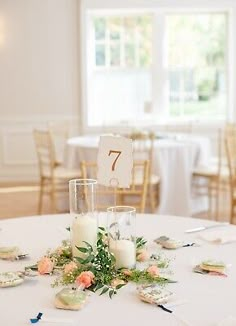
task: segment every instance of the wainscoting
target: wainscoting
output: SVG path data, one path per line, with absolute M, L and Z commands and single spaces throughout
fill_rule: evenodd
M 79 135 L 79 119 L 75 116 L 48 116 L 44 115 L 43 117 L 33 116 L 26 119 L 17 118 L 7 119 L 0 119 L 0 185 L 7 182 L 8 183 L 16 184 L 28 182 L 35 182 L 38 178 L 38 170 L 37 161 L 34 142 L 32 133 L 34 129 L 39 129 L 46 128 L 50 122 L 57 122 L 67 121 L 70 127 L 70 135 Z

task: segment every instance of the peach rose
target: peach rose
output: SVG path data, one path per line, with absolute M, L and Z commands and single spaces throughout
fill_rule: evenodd
M 85 272 L 81 272 L 81 274 L 76 278 L 75 282 L 77 286 L 81 286 L 81 285 L 85 288 L 86 288 L 90 287 L 93 282 L 95 276 L 94 275 L 91 271 L 83 271 Z
M 119 285 L 127 283 L 123 280 L 119 279 L 113 279 L 111 283 L 111 285 L 114 289 L 115 288 Z
M 71 262 L 65 265 L 64 268 L 64 273 L 67 274 L 71 272 L 77 268 L 77 264 L 75 262 L 71 261 Z
M 43 257 L 38 263 L 38 271 L 41 275 L 46 274 L 48 274 L 52 272 L 53 271 L 54 263 L 50 260 L 51 259 L 47 257 Z
M 147 268 L 147 272 L 152 276 L 154 277 L 159 275 L 159 270 L 157 266 L 156 265 L 152 265 Z
M 147 250 L 145 249 L 141 249 L 137 251 L 136 260 L 139 262 L 143 262 L 148 260 L 150 256 Z
M 123 271 L 122 269 L 123 274 L 127 276 L 131 276 L 132 275 L 132 271 L 128 269 L 124 269 Z

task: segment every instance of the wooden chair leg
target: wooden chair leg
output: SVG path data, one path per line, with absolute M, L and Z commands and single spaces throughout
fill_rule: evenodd
M 53 213 L 57 213 L 56 205 L 55 190 L 55 186 L 53 182 L 52 182 L 50 191 L 50 195 L 51 211 Z
M 208 218 L 210 218 L 211 220 L 212 216 L 212 183 L 210 179 L 208 182 Z
M 215 203 L 215 218 L 217 222 L 219 218 L 219 207 L 220 191 L 220 180 L 217 180 L 216 191 L 215 198 L 216 196 Z
M 39 193 L 38 208 L 38 215 L 41 215 L 42 213 L 43 199 L 44 187 L 44 183 L 43 179 L 40 179 L 40 186 Z
M 234 224 L 234 214 L 235 206 L 233 200 L 231 200 L 231 204 L 230 217 L 230 223 L 233 224 Z
M 147 199 L 148 193 L 148 189 L 149 191 L 148 184 L 143 191 L 143 193 L 141 197 L 141 202 L 140 213 L 144 213 L 145 211 Z
M 148 189 L 148 193 L 150 200 L 151 213 L 155 213 L 155 209 L 156 207 L 155 202 L 156 204 L 155 193 L 152 185 L 150 184 Z

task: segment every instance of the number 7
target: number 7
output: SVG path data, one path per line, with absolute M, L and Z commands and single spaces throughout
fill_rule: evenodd
M 114 153 L 114 154 L 118 154 L 114 161 L 112 165 L 112 170 L 113 172 L 115 170 L 115 166 L 118 159 L 122 152 L 121 151 L 111 150 L 110 149 L 108 156 L 109 156 Z

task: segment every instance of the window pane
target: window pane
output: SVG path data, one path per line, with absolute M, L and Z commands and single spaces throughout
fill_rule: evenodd
M 110 59 L 111 57 L 110 62 L 111 66 L 120 66 L 120 44 L 118 43 L 116 44 L 112 44 L 110 48 Z
M 134 67 L 135 65 L 135 45 L 133 44 L 125 44 L 125 65 L 128 67 Z
M 105 18 L 94 18 L 94 22 L 95 38 L 97 40 L 104 40 L 105 38 L 106 26 L 106 22 Z
M 168 45 L 169 77 L 170 111 L 171 115 L 178 116 L 184 115 L 185 116 L 210 117 L 219 118 L 225 116 L 226 108 L 226 40 L 227 16 L 224 14 L 187 14 L 183 15 L 167 15 Z
M 123 21 L 124 31 L 124 38 L 126 42 L 134 42 L 135 34 L 136 18 L 134 17 L 124 17 Z
M 137 25 L 137 34 L 139 50 L 139 55 L 138 53 L 139 61 L 139 66 L 142 67 L 147 67 L 151 65 L 152 59 L 152 20 L 150 15 L 145 15 L 147 16 L 141 16 L 137 18 L 136 27 Z
M 112 18 L 111 17 L 108 21 L 108 29 L 110 33 L 110 39 L 113 40 L 120 40 L 121 21 L 121 19 L 116 17 Z
M 96 47 L 96 66 L 105 66 L 105 61 L 106 63 L 105 56 L 105 45 L 103 44 L 97 44 Z

